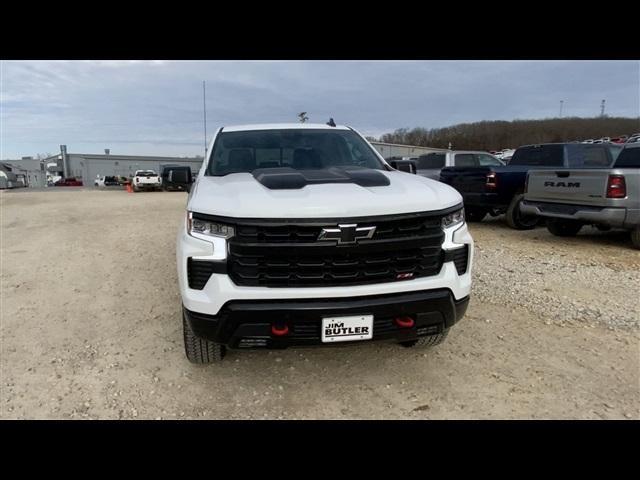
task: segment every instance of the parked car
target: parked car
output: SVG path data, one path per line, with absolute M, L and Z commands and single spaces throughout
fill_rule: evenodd
M 54 185 L 59 187 L 62 186 L 83 186 L 83 184 L 82 180 L 79 180 L 75 178 L 61 178 L 61 179 L 55 182 Z
M 134 192 L 137 192 L 143 190 L 161 190 L 161 180 L 158 174 L 152 170 L 137 170 L 134 174 L 132 180 L 132 184 Z
M 640 249 L 640 143 L 634 143 L 624 148 L 611 168 L 586 168 L 582 169 L 562 168 L 529 171 L 526 191 L 520 208 L 524 215 L 534 215 L 546 218 L 547 228 L 552 234 L 560 236 L 575 236 L 584 225 L 591 224 L 603 229 L 618 228 L 629 230 L 634 247 Z
M 504 149 L 494 155 L 497 158 L 502 161 L 506 163 L 512 157 L 515 150 L 513 149 Z
M 117 177 L 113 176 L 104 176 L 98 175 L 94 181 L 94 186 L 101 187 L 112 186 L 116 186 L 120 185 L 120 183 Z
M 441 181 L 454 187 L 461 193 L 464 199 L 466 216 L 469 221 L 482 221 L 488 214 L 495 216 L 504 213 L 507 224 L 512 228 L 521 230 L 535 228 L 539 220 L 536 216 L 525 216 L 520 213 L 519 205 L 523 197 L 527 171 L 531 169 L 549 167 L 558 167 L 587 168 L 594 165 L 606 167 L 611 165 L 622 147 L 614 144 L 591 145 L 564 143 L 531 145 L 518 148 L 507 166 L 448 167 L 441 170 Z
M 614 143 L 618 143 L 622 144 L 626 142 L 629 137 L 626 135 L 622 135 L 611 139 L 611 142 Z
M 636 143 L 640 142 L 640 135 L 631 135 L 633 136 L 629 137 L 625 143 L 629 144 L 632 143 Z
M 378 340 L 394 341 L 406 347 L 436 345 L 444 340 L 450 328 L 464 315 L 470 295 L 473 242 L 465 223 L 461 196 L 449 186 L 423 177 L 393 170 L 366 139 L 353 129 L 342 126 L 294 123 L 221 128 L 217 131 L 187 201 L 186 215 L 177 235 L 177 269 L 182 302 L 185 351 L 190 362 L 205 363 L 221 360 L 227 348 L 280 348 Z
M 480 151 L 449 151 L 445 152 L 435 152 L 419 156 L 416 161 L 416 174 L 436 180 L 440 179 L 440 172 L 442 168 L 450 166 L 502 166 L 505 164 L 494 156 L 486 152 Z
M 191 185 L 193 183 L 193 179 L 191 169 L 189 166 L 172 165 L 167 165 L 162 167 L 161 178 L 162 188 L 166 191 L 190 191 Z

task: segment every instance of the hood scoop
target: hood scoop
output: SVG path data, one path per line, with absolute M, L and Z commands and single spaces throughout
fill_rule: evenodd
M 299 170 L 288 167 L 254 169 L 252 175 L 258 182 L 267 188 L 275 190 L 286 189 L 301 189 L 308 185 L 332 183 L 350 183 L 365 187 L 390 186 L 390 181 L 381 171 L 367 168 L 351 167 L 342 168 L 338 167 L 333 167 L 325 169 L 311 169 Z

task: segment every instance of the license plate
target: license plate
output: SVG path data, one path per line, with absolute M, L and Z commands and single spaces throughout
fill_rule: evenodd
M 322 318 L 322 343 L 332 343 L 346 341 L 352 341 L 372 339 L 373 321 L 373 315 L 361 315 L 357 316 L 337 317 Z

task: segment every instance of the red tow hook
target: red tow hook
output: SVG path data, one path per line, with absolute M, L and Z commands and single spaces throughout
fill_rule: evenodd
M 408 316 L 404 316 L 406 317 L 397 317 L 394 319 L 396 324 L 401 328 L 410 328 L 414 326 L 414 319 Z
M 289 329 L 287 325 L 285 324 L 282 326 L 280 326 L 273 324 L 271 328 L 271 331 L 272 335 L 277 336 L 284 336 L 288 334 L 289 333 Z

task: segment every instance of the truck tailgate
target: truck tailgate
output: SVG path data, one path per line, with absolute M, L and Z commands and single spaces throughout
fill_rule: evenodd
M 158 176 L 152 176 L 148 177 L 144 176 L 138 176 L 137 178 L 139 183 L 144 184 L 158 184 L 160 180 Z
M 584 205 L 601 204 L 603 198 L 606 198 L 607 182 L 610 170 L 606 169 L 556 169 L 552 170 L 529 170 L 526 200 L 546 202 L 555 202 Z
M 446 167 L 441 170 L 440 175 L 440 181 L 453 187 L 461 193 L 481 193 L 485 192 L 486 176 L 491 170 L 487 167 Z

